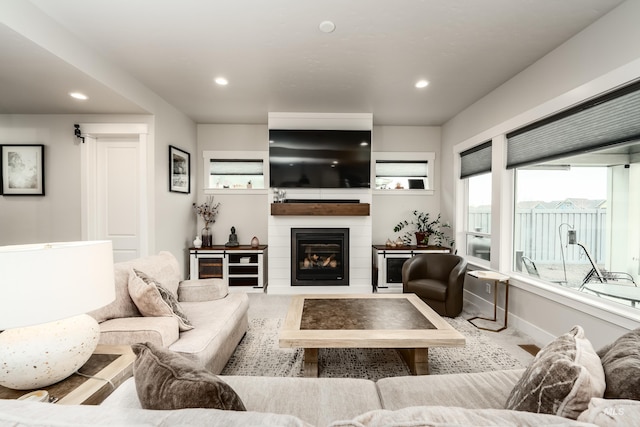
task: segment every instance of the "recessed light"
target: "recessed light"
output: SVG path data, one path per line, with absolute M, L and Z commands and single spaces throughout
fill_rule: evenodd
M 79 92 L 70 92 L 69 95 L 75 99 L 82 100 L 87 100 L 88 98 L 89 97 L 84 94 Z
M 420 80 L 416 82 L 415 87 L 418 88 L 424 88 L 428 86 L 429 84 L 430 83 L 426 80 Z
M 218 77 L 214 79 L 215 83 L 222 86 L 226 86 L 228 84 L 228 80 L 226 78 L 222 77 Z
M 360 146 L 368 146 L 369 144 L 368 142 L 364 141 L 363 140 L 360 144 Z
M 331 33 L 335 30 L 336 26 L 335 25 L 332 21 L 327 20 L 320 22 L 319 27 L 320 31 L 324 32 L 325 33 Z

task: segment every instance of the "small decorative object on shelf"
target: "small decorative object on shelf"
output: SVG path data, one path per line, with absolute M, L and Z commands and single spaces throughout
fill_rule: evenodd
M 209 195 L 206 202 L 200 205 L 193 203 L 193 207 L 197 215 L 202 217 L 205 225 L 201 233 L 202 247 L 211 247 L 213 244 L 213 237 L 209 225 L 215 223 L 216 216 L 217 216 L 220 203 L 213 203 L 214 197 Z
M 201 248 L 203 243 L 200 237 L 200 236 L 197 235 L 193 241 L 193 244 L 195 248 Z
M 224 245 L 227 247 L 235 247 L 239 246 L 238 238 L 236 234 L 236 230 L 234 226 L 232 226 L 231 229 L 231 233 L 229 236 L 229 241 Z
M 254 236 L 251 241 L 251 247 L 254 248 L 258 248 L 259 246 L 259 239 L 255 236 Z

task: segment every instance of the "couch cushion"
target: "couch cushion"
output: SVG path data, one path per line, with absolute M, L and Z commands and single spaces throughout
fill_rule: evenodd
M 137 393 L 143 408 L 148 409 L 160 409 L 209 408 L 244 411 L 245 407 L 240 399 L 231 387 L 201 366 L 169 350 L 148 343 L 146 344 L 134 344 L 132 348 L 137 357 L 133 366 L 134 375 Z
M 192 330 L 181 333 L 180 339 L 170 346 L 171 350 L 178 352 L 192 360 L 204 363 L 206 368 L 213 373 L 220 373 L 242 337 L 248 329 L 248 317 L 249 299 L 246 293 L 230 293 L 223 299 L 201 302 L 182 302 L 182 307 L 194 326 Z
M 502 409 L 509 394 L 522 375 L 524 369 L 491 372 L 438 375 L 412 376 L 393 377 L 377 380 L 377 387 L 383 409 L 395 410 L 411 406 L 456 406 L 468 408 L 489 408 Z
M 156 279 L 171 292 L 177 296 L 177 289 L 180 278 L 180 268 L 177 260 L 170 252 L 162 251 L 158 255 L 154 255 L 114 264 L 114 278 L 116 294 L 116 299 L 108 305 L 100 309 L 88 313 L 99 322 L 110 319 L 116 318 L 140 316 L 139 311 L 130 297 L 128 289 L 129 272 L 131 268 L 135 268 Z
M 212 278 L 214 279 L 209 279 L 187 280 L 180 282 L 178 289 L 178 299 L 182 302 L 193 302 L 214 300 L 224 298 L 228 293 L 228 285 L 223 279 Z
M 220 376 L 239 394 L 248 411 L 255 411 L 293 415 L 316 426 L 325 426 L 334 420 L 352 418 L 364 412 L 381 408 L 375 383 L 365 379 L 325 378 L 253 377 L 241 376 Z
M 592 397 L 602 397 L 605 389 L 605 380 L 602 365 L 590 342 L 585 338 L 583 328 L 576 326 L 567 333 L 560 336 L 540 350 L 510 394 L 506 404 L 506 409 L 552 414 L 574 419 L 587 408 L 588 404 Z
M 193 327 L 176 298 L 171 292 L 166 289 L 153 278 L 134 268 L 130 272 L 128 286 L 130 296 L 143 316 L 150 317 L 172 317 L 176 318 L 179 324 L 180 331 L 184 331 L 193 329 Z
M 529 427 L 551 426 L 556 427 L 584 427 L 593 425 L 567 419 L 558 416 L 497 409 L 472 409 L 452 407 L 441 407 L 437 406 L 427 407 L 408 407 L 396 411 L 382 410 L 370 411 L 352 419 L 332 423 L 329 427 L 387 427 L 392 426 L 415 427 L 443 427 L 448 426 L 453 427 L 472 426 Z
M 623 399 L 612 399 L 592 398 L 587 409 L 578 417 L 578 421 L 586 422 L 595 424 L 601 427 L 615 427 L 636 425 L 640 424 L 640 402 L 635 400 Z
M 131 317 L 125 318 L 111 319 L 100 323 L 100 344 L 111 345 L 130 345 L 143 342 L 151 342 L 156 345 L 164 347 L 168 347 L 179 339 L 179 328 L 178 321 L 173 317 Z
M 54 405 L 46 403 L 0 399 L 0 425 L 7 426 L 41 427 L 46 426 L 66 427 L 93 426 L 107 426 L 111 427 L 140 426 L 152 427 L 181 426 L 234 427 L 259 426 L 306 427 L 312 427 L 299 419 L 289 415 L 268 414 L 255 412 L 244 412 L 209 409 L 187 409 L 167 411 L 120 408 L 116 410 L 108 406 L 80 405 Z
M 610 399 L 629 399 L 640 400 L 640 329 L 636 329 L 621 336 L 610 345 L 598 352 L 603 366 L 606 380 L 606 386 L 604 397 Z

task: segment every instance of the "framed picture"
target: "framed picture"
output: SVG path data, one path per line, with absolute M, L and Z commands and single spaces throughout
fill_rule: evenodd
M 171 192 L 190 193 L 190 154 L 173 146 L 169 145 L 169 189 Z
M 31 144 L 29 145 L 0 145 L 0 152 L 1 156 L 0 173 L 1 186 L 0 193 L 5 196 L 16 195 L 45 195 L 44 156 L 44 145 L 40 144 Z

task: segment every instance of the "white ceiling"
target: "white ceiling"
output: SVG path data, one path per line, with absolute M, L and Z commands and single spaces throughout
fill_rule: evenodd
M 36 6 L 102 57 L 108 60 L 199 123 L 267 123 L 267 112 L 345 112 L 372 113 L 376 124 L 395 125 L 440 125 L 527 67 L 620 4 L 621 0 L 234 0 L 30 0 Z M 99 82 L 89 71 L 77 69 L 5 25 L 0 25 L 0 113 L 142 113 L 145 109 Z M 71 100 L 67 94 L 71 89 L 85 92 L 91 99 L 81 103 Z M 334 33 L 322 33 L 317 26 L 326 19 L 336 24 Z M 222 88 L 212 81 L 217 75 L 226 77 L 230 84 Z M 417 90 L 413 85 L 419 78 L 431 81 L 429 87 Z

